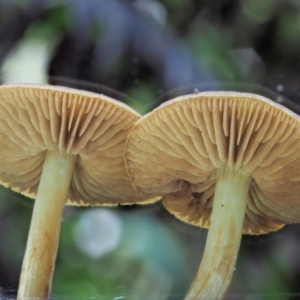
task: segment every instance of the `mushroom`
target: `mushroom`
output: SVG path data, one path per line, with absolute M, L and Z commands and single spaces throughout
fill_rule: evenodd
M 147 203 L 155 200 L 142 196 L 133 189 L 127 177 L 123 155 L 123 150 L 128 132 L 139 117 L 137 113 L 122 103 L 102 95 L 61 87 L 30 85 L 5 85 L 0 87 L 0 183 L 30 197 L 36 198 L 34 206 L 26 250 L 21 273 L 18 294 L 18 299 L 31 298 L 45 298 L 49 296 L 58 244 L 63 208 L 65 204 L 78 205 L 106 205 L 131 204 L 136 202 Z
M 230 285 L 240 245 L 242 234 L 264 234 L 281 229 L 285 224 L 300 222 L 300 119 L 294 113 L 264 97 L 254 94 L 231 92 L 205 92 L 176 98 L 162 105 L 139 120 L 129 133 L 125 147 L 125 162 L 130 179 L 137 190 L 149 196 L 162 195 L 162 203 L 169 212 L 184 222 L 209 229 L 205 249 L 198 272 L 185 299 L 222 299 Z

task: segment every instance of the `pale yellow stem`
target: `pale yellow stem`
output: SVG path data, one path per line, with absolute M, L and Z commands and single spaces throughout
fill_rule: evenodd
M 244 173 L 243 171 L 228 167 L 224 167 L 217 172 L 217 180 L 213 203 L 213 209 L 205 248 L 201 263 L 197 274 L 184 300 L 209 300 L 223 299 L 232 279 L 241 240 L 246 207 L 247 197 L 249 190 L 251 178 L 249 174 Z
M 35 202 L 25 255 L 23 262 L 18 293 L 18 299 L 30 299 L 37 298 L 44 299 L 48 297 L 51 289 L 53 271 L 57 252 L 63 207 L 66 201 L 74 165 L 74 157 L 73 155 L 57 151 L 49 151 L 46 155 L 41 178 Z

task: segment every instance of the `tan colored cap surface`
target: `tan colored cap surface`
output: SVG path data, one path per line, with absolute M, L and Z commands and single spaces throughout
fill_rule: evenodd
M 163 195 L 163 203 L 170 212 L 185 222 L 202 227 L 208 227 L 212 210 L 215 182 L 215 173 L 218 168 L 227 165 L 252 174 L 252 180 L 248 198 L 243 233 L 258 234 L 277 230 L 286 224 L 300 221 L 300 119 L 295 114 L 263 97 L 251 94 L 228 92 L 211 92 L 179 97 L 164 104 L 138 121 L 128 136 L 125 155 L 129 176 L 136 188 L 148 195 Z
M 76 161 L 69 194 L 68 204 L 82 205 L 86 204 L 95 205 L 102 204 L 111 205 L 146 201 L 132 187 L 127 177 L 123 157 L 123 149 L 128 132 L 139 117 L 137 113 L 122 103 L 102 95 L 62 87 L 22 85 L 4 86 L 0 86 L 0 183 L 31 197 L 35 196 L 39 182 L 45 156 L 47 150 L 61 150 L 76 155 Z

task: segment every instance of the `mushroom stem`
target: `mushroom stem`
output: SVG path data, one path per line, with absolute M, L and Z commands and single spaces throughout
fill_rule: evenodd
M 48 297 L 51 289 L 53 271 L 57 252 L 61 223 L 63 208 L 66 201 L 75 161 L 74 155 L 58 151 L 48 151 L 44 162 L 42 174 L 33 211 L 32 219 L 29 232 L 26 250 L 23 262 L 18 293 L 18 299 L 31 299 L 35 298 L 44 299 Z
M 243 225 L 244 221 L 248 194 L 251 180 L 251 176 L 241 170 L 235 169 L 227 166 L 218 170 L 216 186 L 213 202 L 213 209 L 210 222 L 210 228 L 208 234 L 205 248 L 201 263 L 196 276 L 184 300 L 205 299 L 223 299 L 226 292 L 230 284 L 232 278 L 241 241 Z

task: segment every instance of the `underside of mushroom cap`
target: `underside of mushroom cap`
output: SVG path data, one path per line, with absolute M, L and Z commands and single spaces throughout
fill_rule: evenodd
M 80 205 L 107 205 L 128 204 L 148 200 L 133 189 L 126 173 L 123 156 L 123 150 L 127 135 L 132 126 L 140 118 L 136 112 L 120 102 L 105 96 L 83 91 L 61 87 L 30 85 L 5 85 L 0 87 L 0 180 L 2 184 L 31 197 L 35 197 L 45 157 L 46 151 L 60 151 L 75 154 L 75 165 L 67 204 Z
M 243 233 L 258 234 L 279 230 L 286 223 L 300 222 L 300 122 L 299 117 L 290 111 L 266 98 L 253 94 L 229 92 L 209 92 L 179 97 L 164 104 L 138 121 L 128 135 L 125 154 L 128 173 L 131 180 L 138 190 L 149 195 L 163 195 L 163 203 L 170 212 L 185 222 L 203 227 L 209 227 L 217 170 L 225 165 L 234 168 L 252 176 L 248 198 Z

